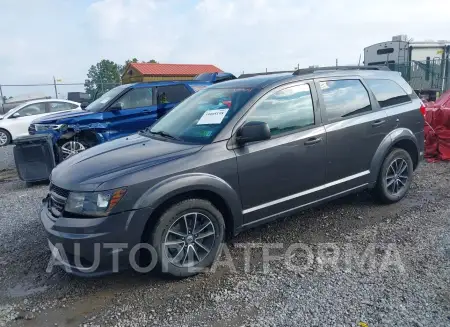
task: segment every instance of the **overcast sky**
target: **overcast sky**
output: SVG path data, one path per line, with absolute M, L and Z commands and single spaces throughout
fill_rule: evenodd
M 333 65 L 337 57 L 340 64 L 356 64 L 365 46 L 391 39 L 392 35 L 405 34 L 417 41 L 428 39 L 450 39 L 450 1 L 446 0 L 314 0 L 91 0 L 0 0 L 0 84 L 52 83 L 53 75 L 67 83 L 84 81 L 89 67 L 102 59 L 109 59 L 119 63 L 134 57 L 143 60 L 154 59 L 163 63 L 192 63 L 213 64 L 224 70 L 235 73 L 293 69 L 298 63 L 302 68 L 312 65 Z M 23 88 L 3 87 L 3 93 L 8 96 L 21 93 L 41 91 L 53 96 L 53 88 Z M 64 88 L 60 92 L 65 93 L 70 89 Z

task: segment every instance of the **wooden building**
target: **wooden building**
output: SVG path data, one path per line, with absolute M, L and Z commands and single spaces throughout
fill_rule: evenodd
M 125 69 L 122 78 L 122 84 L 125 84 L 139 82 L 146 82 L 166 80 L 192 80 L 197 75 L 203 73 L 208 73 L 221 72 L 223 71 L 214 65 L 192 64 L 173 64 L 151 63 L 129 63 Z

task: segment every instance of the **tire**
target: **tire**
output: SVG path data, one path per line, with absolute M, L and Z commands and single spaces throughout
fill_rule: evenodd
M 188 199 L 177 203 L 172 206 L 161 215 L 154 228 L 151 234 L 149 243 L 156 250 L 157 258 L 156 270 L 164 275 L 179 278 L 189 277 L 197 274 L 213 264 L 224 240 L 225 230 L 225 226 L 223 217 L 220 211 L 209 201 L 202 199 Z M 185 216 L 191 228 L 193 219 L 199 226 L 194 227 L 196 232 L 183 238 L 185 243 L 178 244 L 171 247 L 166 245 L 170 243 L 182 242 L 179 235 L 172 234 L 171 230 L 176 230 L 183 235 L 186 228 L 176 229 L 181 226 Z M 185 252 L 189 253 L 186 260 L 193 259 L 192 266 L 181 266 L 182 257 L 185 257 Z M 202 243 L 203 249 L 196 244 Z M 176 257 L 180 251 L 183 251 L 179 257 Z M 205 226 L 209 219 L 210 225 Z M 203 248 L 210 249 L 209 253 Z M 206 238 L 202 236 L 212 234 Z M 193 213 L 197 214 L 195 220 Z M 196 253 L 192 250 L 191 246 L 195 249 Z M 210 241 L 214 237 L 213 242 Z
M 0 147 L 2 146 L 6 146 L 10 144 L 12 139 L 11 135 L 7 130 L 3 129 L 0 128 Z
M 393 148 L 385 158 L 381 167 L 377 182 L 375 189 L 375 194 L 380 201 L 387 204 L 398 202 L 406 195 L 412 182 L 413 174 L 413 163 L 411 157 L 407 151 L 399 148 Z M 393 176 L 392 179 L 388 177 Z M 403 167 L 406 165 L 405 170 Z

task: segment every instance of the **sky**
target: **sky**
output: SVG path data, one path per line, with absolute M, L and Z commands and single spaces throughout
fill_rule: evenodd
M 340 64 L 356 64 L 365 47 L 380 42 L 390 40 L 394 35 L 405 34 L 417 41 L 450 39 L 450 1 L 442 0 L 337 0 L 94 0 L 0 0 L 0 84 L 20 84 L 53 83 L 53 75 L 65 83 L 83 83 L 89 67 L 102 59 L 109 59 L 121 64 L 126 60 L 135 57 L 142 60 L 154 59 L 162 63 L 190 63 L 213 64 L 226 71 L 236 74 L 280 70 L 290 70 L 297 66 L 306 67 L 313 65 L 334 65 L 337 57 Z M 54 87 L 24 87 L 2 86 L 3 95 L 10 96 L 33 92 L 43 92 L 54 97 Z M 63 98 L 68 91 L 82 91 L 82 86 L 60 87 L 58 91 Z

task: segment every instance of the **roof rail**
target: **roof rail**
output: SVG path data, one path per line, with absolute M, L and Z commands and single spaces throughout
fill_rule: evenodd
M 332 66 L 330 67 L 323 67 L 309 68 L 296 70 L 293 74 L 294 75 L 299 75 L 310 74 L 315 72 L 326 71 L 348 70 L 379 70 L 390 71 L 390 69 L 386 66 Z
M 252 77 L 254 76 L 269 75 L 283 73 L 293 73 L 293 71 L 274 71 L 272 72 L 266 72 L 258 73 L 242 74 L 238 77 L 239 79 L 244 78 Z

